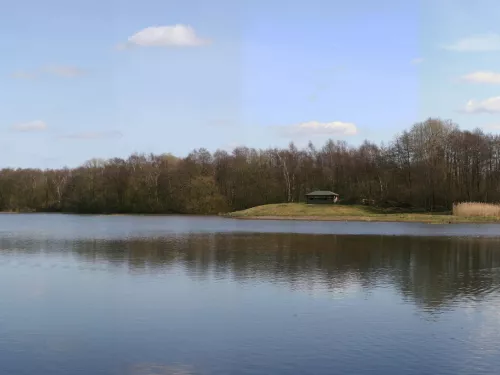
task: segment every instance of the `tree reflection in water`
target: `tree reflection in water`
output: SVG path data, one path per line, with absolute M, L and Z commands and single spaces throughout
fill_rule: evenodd
M 228 278 L 240 282 L 258 279 L 307 291 L 321 290 L 340 293 L 355 288 L 368 292 L 374 288 L 390 286 L 399 291 L 403 298 L 411 300 L 422 308 L 429 311 L 443 309 L 463 300 L 479 301 L 500 289 L 500 240 L 492 238 L 461 238 L 394 236 L 351 236 L 329 235 L 216 233 L 212 234 L 183 234 L 155 238 L 112 240 L 38 240 L 31 238 L 4 238 L 0 240 L 1 255 L 44 252 L 61 256 L 76 255 L 79 262 L 89 267 L 125 267 L 132 273 L 165 273 L 173 269 L 180 269 L 191 277 L 202 281 L 214 277 L 218 279 Z

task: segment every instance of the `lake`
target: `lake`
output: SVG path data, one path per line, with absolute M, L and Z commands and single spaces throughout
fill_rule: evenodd
M 358 223 L 233 220 L 215 217 L 163 216 L 89 216 L 46 214 L 1 214 L 0 219 L 0 375 L 96 375 L 100 374 L 133 375 L 310 375 L 500 374 L 500 225 L 434 225 L 403 223 Z

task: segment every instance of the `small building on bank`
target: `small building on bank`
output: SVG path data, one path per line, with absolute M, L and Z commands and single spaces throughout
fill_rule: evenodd
M 314 191 L 307 194 L 306 195 L 306 200 L 307 204 L 332 204 L 337 203 L 339 198 L 339 194 L 329 191 Z

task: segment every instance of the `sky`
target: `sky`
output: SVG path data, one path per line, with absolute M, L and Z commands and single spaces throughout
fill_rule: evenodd
M 342 139 L 355 146 L 366 139 L 378 143 L 391 141 L 396 134 L 429 117 L 451 119 L 463 129 L 481 128 L 487 132 L 500 131 L 500 2 L 496 0 L 351 0 L 347 1 L 331 0 L 211 0 L 113 0 L 17 0 L 1 5 L 0 22 L 0 167 L 58 168 L 64 166 L 75 167 L 92 158 L 126 157 L 133 153 L 171 153 L 182 157 L 197 148 L 230 150 L 241 145 L 258 148 L 281 147 L 292 141 L 301 148 L 311 141 L 320 147 L 327 139 Z

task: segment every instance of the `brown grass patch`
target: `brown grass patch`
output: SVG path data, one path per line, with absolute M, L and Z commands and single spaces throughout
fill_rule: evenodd
M 453 209 L 453 216 L 472 217 L 500 217 L 500 205 L 495 204 L 491 204 L 476 202 L 465 202 L 461 203 L 454 204 Z

